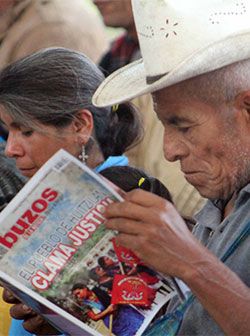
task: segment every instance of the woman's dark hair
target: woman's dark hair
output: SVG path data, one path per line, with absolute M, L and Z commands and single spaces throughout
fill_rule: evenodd
M 87 109 L 92 113 L 94 121 L 94 135 L 105 158 L 111 155 L 120 155 L 139 141 L 142 135 L 142 129 L 140 117 L 135 108 L 128 104 L 120 104 L 115 112 L 111 107 L 98 108 L 94 106 L 91 100 L 95 91 L 104 79 L 103 74 L 92 61 L 82 54 L 74 51 L 63 48 L 51 48 L 40 51 L 15 62 L 8 66 L 0 72 L 0 103 L 15 122 L 28 127 L 35 126 L 37 122 L 59 128 L 65 127 L 76 117 L 81 109 Z
M 174 204 L 170 193 L 163 183 L 162 183 L 157 179 L 148 175 L 142 170 L 134 167 L 128 166 L 116 166 L 107 168 L 100 172 L 100 174 L 109 180 L 123 190 L 128 192 L 134 189 L 138 189 L 139 188 L 153 193 L 165 199 Z M 192 231 L 196 222 L 192 217 L 182 216 L 186 223 L 190 231 Z M 141 178 L 144 178 L 143 182 L 139 183 L 141 181 Z M 99 265 L 106 269 L 98 261 Z
M 111 299 L 109 295 L 108 295 L 106 291 L 99 287 L 96 287 L 96 286 L 90 290 L 93 292 L 95 292 L 94 293 L 102 304 L 105 306 L 103 307 L 108 307 L 111 303 Z M 87 288 L 89 291 L 89 289 L 86 285 L 79 283 L 78 283 L 72 286 L 71 293 L 75 292 L 74 291 L 74 290 L 79 289 Z
M 123 190 L 127 192 L 139 188 L 151 192 L 173 203 L 171 195 L 167 188 L 157 179 L 148 175 L 142 170 L 134 167 L 128 166 L 116 166 L 107 168 L 100 172 L 100 174 L 109 180 Z M 141 178 L 145 178 L 139 185 L 139 181 L 142 181 Z
M 89 270 L 89 278 L 97 282 L 98 282 L 99 278 L 99 276 L 96 272 L 96 267 L 95 267 Z
M 105 260 L 105 258 L 106 257 L 102 256 L 98 258 L 98 265 L 104 269 L 104 271 L 106 267 L 107 268 Z
M 73 294 L 74 290 L 79 289 L 87 288 L 87 286 L 83 283 L 75 283 L 72 287 L 71 291 Z

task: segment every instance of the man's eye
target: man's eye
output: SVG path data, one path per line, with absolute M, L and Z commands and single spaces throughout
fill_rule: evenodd
M 33 130 L 23 130 L 22 133 L 25 137 L 28 137 L 32 135 L 33 134 Z
M 179 131 L 182 133 L 187 133 L 190 129 L 190 127 L 179 127 Z

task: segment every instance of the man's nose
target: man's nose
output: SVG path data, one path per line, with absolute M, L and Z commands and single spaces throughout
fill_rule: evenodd
M 187 147 L 184 142 L 180 140 L 177 136 L 173 134 L 168 134 L 166 131 L 164 134 L 164 141 L 163 145 L 164 155 L 167 161 L 173 162 L 179 160 L 185 156 L 187 155 Z

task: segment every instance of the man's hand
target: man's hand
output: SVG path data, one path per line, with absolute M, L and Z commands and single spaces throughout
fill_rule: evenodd
M 188 229 L 184 221 L 177 211 L 171 203 L 151 193 L 140 190 L 135 190 L 126 194 L 124 202 L 114 203 L 108 206 L 105 213 L 107 220 L 106 227 L 120 232 L 116 239 L 117 243 L 132 250 L 143 261 L 158 271 L 169 275 L 178 277 L 184 280 L 188 273 L 192 272 L 192 263 L 199 261 L 200 255 L 205 252 L 206 254 L 206 249 L 198 242 Z
M 17 319 L 24 320 L 23 327 L 29 332 L 38 335 L 55 335 L 61 333 L 53 327 L 41 316 L 36 313 L 30 308 L 22 303 L 17 299 L 15 297 L 8 289 L 4 289 L 3 294 L 3 300 L 8 303 L 13 304 L 13 305 L 10 309 L 10 313 L 11 317 Z

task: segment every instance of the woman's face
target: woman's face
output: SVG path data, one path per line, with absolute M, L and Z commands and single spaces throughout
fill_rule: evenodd
M 106 274 L 105 270 L 101 267 L 100 266 L 96 266 L 95 271 L 96 274 L 100 277 L 105 275 Z
M 73 291 L 73 295 L 79 299 L 84 299 L 88 298 L 88 297 L 90 293 L 87 288 L 81 288 L 83 289 L 78 288 L 80 289 L 76 289 Z
M 47 126 L 37 123 L 39 131 L 34 129 L 17 124 L 10 116 L 1 109 L 0 110 L 0 118 L 3 122 L 8 130 L 9 134 L 6 146 L 5 152 L 7 156 L 16 160 L 17 167 L 23 175 L 29 178 L 33 176 L 44 163 L 54 154 L 60 149 L 63 148 L 76 157 L 80 154 L 81 146 L 79 143 L 79 136 L 76 131 L 73 122 L 69 125 L 63 128 L 58 129 L 52 126 Z
M 114 261 L 110 258 L 106 256 L 104 256 L 104 261 L 106 266 L 109 266 L 114 264 Z

